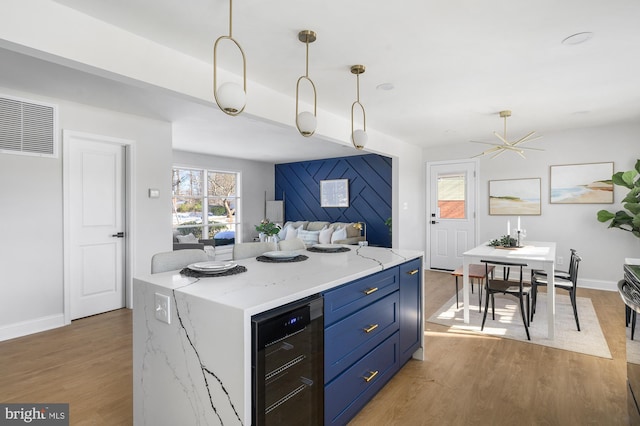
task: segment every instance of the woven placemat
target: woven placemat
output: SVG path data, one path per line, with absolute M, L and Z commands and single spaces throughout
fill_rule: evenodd
M 271 258 L 266 256 L 259 256 L 255 259 L 261 262 L 272 263 L 284 263 L 299 262 L 304 261 L 308 259 L 308 256 L 302 255 L 298 255 L 294 257 L 286 259 Z
M 238 265 L 224 272 L 216 273 L 211 273 L 196 271 L 188 268 L 183 268 L 180 272 L 180 274 L 185 275 L 191 277 L 200 278 L 207 277 L 205 278 L 214 277 L 227 276 L 239 274 L 247 271 L 247 268 L 244 266 Z
M 312 247 L 307 248 L 307 250 L 311 252 L 324 253 L 334 253 L 347 252 L 351 250 L 350 248 L 346 247 L 342 247 L 335 249 L 324 249 Z

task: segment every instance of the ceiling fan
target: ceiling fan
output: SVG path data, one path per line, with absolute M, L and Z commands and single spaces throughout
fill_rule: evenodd
M 506 151 L 511 151 L 516 153 L 525 159 L 524 150 L 531 150 L 544 151 L 543 149 L 520 146 L 521 144 L 542 138 L 542 136 L 531 137 L 536 133 L 533 131 L 521 138 L 510 143 L 507 138 L 507 118 L 511 116 L 511 111 L 507 110 L 499 112 L 500 117 L 504 119 L 504 135 L 501 135 L 494 131 L 494 135 L 503 142 L 502 144 L 489 142 L 477 141 L 472 141 L 470 142 L 492 145 L 494 146 L 486 150 L 481 153 L 474 156 L 472 158 L 494 153 L 491 159 L 495 158 Z

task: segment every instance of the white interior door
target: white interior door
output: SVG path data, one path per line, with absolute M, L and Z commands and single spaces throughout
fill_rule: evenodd
M 124 287 L 124 249 L 125 213 L 124 198 L 124 146 L 102 140 L 99 136 L 77 134 L 65 135 L 65 159 L 68 169 L 65 173 L 68 185 L 66 221 L 68 225 L 70 312 L 71 320 L 120 308 L 125 306 Z
M 476 161 L 466 161 L 428 164 L 429 194 L 429 203 L 428 222 L 430 249 L 430 268 L 435 269 L 453 270 L 462 265 L 462 253 L 476 246 L 476 188 L 475 181 Z

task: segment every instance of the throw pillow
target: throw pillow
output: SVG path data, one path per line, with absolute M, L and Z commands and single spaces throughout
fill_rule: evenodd
M 178 242 L 183 243 L 197 243 L 199 242 L 197 238 L 191 233 L 190 233 L 186 235 L 179 235 L 177 236 Z
M 278 239 L 279 241 L 284 240 L 286 239 L 286 235 L 288 230 L 292 228 L 292 225 L 289 223 L 287 223 L 280 231 L 278 234 Z
M 299 228 L 294 228 L 292 225 L 287 231 L 286 233 L 285 240 L 288 240 L 297 238 L 298 236 L 299 231 L 302 230 L 303 226 L 297 227 Z
M 327 227 L 319 232 L 319 243 L 322 244 L 327 244 L 331 243 L 331 240 L 334 229 L 330 227 Z
M 331 243 L 335 243 L 336 241 L 343 240 L 347 238 L 347 232 L 344 226 L 340 228 L 336 229 L 333 233 L 331 237 Z
M 303 240 L 306 246 L 313 246 L 313 245 L 318 243 L 319 241 L 319 235 L 321 231 L 309 231 L 301 229 L 297 232 L 297 237 Z

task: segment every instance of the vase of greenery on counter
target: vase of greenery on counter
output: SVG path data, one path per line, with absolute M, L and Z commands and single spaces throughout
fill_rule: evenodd
M 258 232 L 260 237 L 260 241 L 277 242 L 277 238 L 276 235 L 280 232 L 281 228 L 280 226 L 276 224 L 269 221 L 269 219 L 263 219 L 260 224 L 255 226 L 256 231 Z

